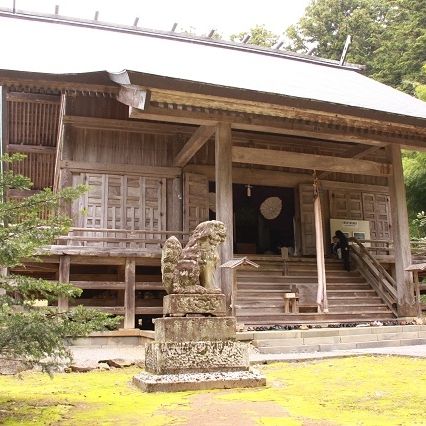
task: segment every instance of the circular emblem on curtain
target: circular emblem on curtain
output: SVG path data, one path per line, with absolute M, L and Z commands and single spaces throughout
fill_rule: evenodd
M 278 217 L 282 210 L 282 200 L 278 197 L 269 197 L 263 201 L 260 207 L 260 211 L 264 218 L 270 220 L 272 220 Z

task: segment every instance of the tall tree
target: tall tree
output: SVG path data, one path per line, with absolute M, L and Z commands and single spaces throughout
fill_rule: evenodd
M 118 321 L 100 312 L 79 307 L 66 312 L 60 312 L 55 306 L 46 306 L 53 303 L 60 297 L 77 297 L 81 290 L 67 284 L 13 274 L 5 276 L 4 271 L 22 264 L 24 259 L 37 260 L 37 254 L 40 248 L 51 243 L 56 238 L 67 233 L 71 220 L 61 214 L 61 205 L 81 195 L 85 187 L 65 188 L 62 192 L 54 193 L 48 189 L 24 199 L 3 201 L 0 205 L 0 266 L 2 273 L 0 277 L 0 363 L 10 360 L 21 360 L 31 364 L 40 364 L 47 368 L 70 356 L 65 339 L 83 335 L 93 331 L 115 326 Z M 31 186 L 30 179 L 17 174 L 10 168 L 0 175 L 0 191 L 2 196 L 11 189 L 28 190 Z M 10 164 L 25 158 L 19 154 L 0 157 L 0 161 Z
M 253 27 L 248 31 L 232 34 L 230 37 L 231 41 L 242 41 L 246 35 L 250 35 L 248 42 L 248 44 L 260 46 L 265 47 L 271 47 L 275 44 L 279 37 L 279 36 L 266 28 L 265 25 L 257 25 Z
M 423 0 L 313 0 L 306 10 L 305 14 L 296 25 L 291 26 L 286 32 L 290 42 L 287 48 L 305 53 L 309 51 L 314 55 L 339 60 L 347 35 L 352 35 L 352 43 L 348 53 L 347 61 L 366 65 L 368 75 L 384 83 L 413 94 L 416 82 L 421 82 L 424 78 L 421 73 L 421 67 L 426 61 L 426 8 Z

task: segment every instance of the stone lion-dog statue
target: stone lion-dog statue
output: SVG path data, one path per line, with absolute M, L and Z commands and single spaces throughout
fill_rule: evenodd
M 214 274 L 220 260 L 217 248 L 226 239 L 226 229 L 224 224 L 219 221 L 213 220 L 203 222 L 198 225 L 193 232 L 185 248 L 183 248 L 179 240 L 173 236 L 167 239 L 162 249 L 161 268 L 163 285 L 168 294 L 193 294 L 220 293 L 220 289 L 215 287 Z

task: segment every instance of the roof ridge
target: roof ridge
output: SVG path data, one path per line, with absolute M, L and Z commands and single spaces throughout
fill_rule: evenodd
M 8 8 L 0 8 L 0 16 L 3 17 L 59 24 L 103 30 L 145 36 L 150 37 L 163 38 L 180 42 L 186 42 L 224 48 L 261 54 L 271 56 L 308 62 L 355 71 L 361 71 L 365 69 L 363 65 L 347 63 L 341 66 L 338 61 L 285 50 L 280 50 L 267 47 L 246 44 L 223 40 L 217 40 L 207 37 L 161 30 L 150 29 L 111 23 L 95 20 L 91 20 L 52 14 L 35 13 L 21 10 L 17 10 L 14 12 Z

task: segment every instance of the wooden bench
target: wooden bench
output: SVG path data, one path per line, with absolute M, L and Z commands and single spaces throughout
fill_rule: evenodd
M 284 296 L 284 313 L 299 313 L 299 298 L 297 294 L 298 293 L 285 293 Z

